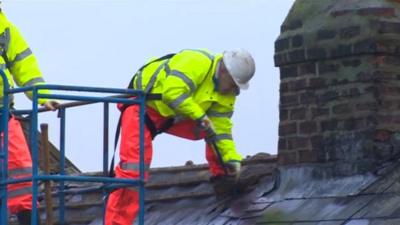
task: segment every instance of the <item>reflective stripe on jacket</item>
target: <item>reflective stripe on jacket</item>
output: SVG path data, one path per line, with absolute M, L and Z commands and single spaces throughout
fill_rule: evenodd
M 32 53 L 29 47 L 17 28 L 10 22 L 2 12 L 0 12 L 0 69 L 5 70 L 10 87 L 14 87 L 14 82 L 21 87 L 45 84 L 43 77 L 38 65 L 36 58 Z M 0 98 L 3 98 L 3 82 L 0 78 Z M 40 90 L 40 93 L 48 94 L 49 90 Z M 33 93 L 27 92 L 27 96 L 31 98 Z M 39 103 L 44 103 L 45 99 L 39 99 Z M 5 51 L 6 57 L 3 57 L 3 51 Z
M 216 137 L 218 147 L 224 162 L 235 160 L 239 161 L 243 158 L 237 152 L 232 137 L 232 126 L 231 117 L 233 112 L 236 95 L 221 95 L 216 89 L 214 79 L 219 61 L 222 59 L 222 54 L 213 55 L 208 50 L 183 50 L 171 58 L 166 60 L 152 63 L 143 69 L 143 71 L 138 76 L 133 85 L 135 89 L 148 90 L 148 85 L 152 83 L 151 93 L 162 93 L 162 101 L 149 101 L 147 104 L 165 117 L 183 116 L 194 120 L 198 119 L 207 114 L 212 121 L 215 127 Z

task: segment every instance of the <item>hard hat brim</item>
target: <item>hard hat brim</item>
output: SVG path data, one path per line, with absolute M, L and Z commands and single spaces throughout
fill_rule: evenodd
M 249 83 L 246 83 L 242 84 L 244 83 L 240 83 L 232 76 L 231 76 L 236 85 L 242 90 L 247 90 L 249 87 Z

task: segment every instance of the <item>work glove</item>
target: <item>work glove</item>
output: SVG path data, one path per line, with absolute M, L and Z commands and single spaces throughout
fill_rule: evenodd
M 53 111 L 57 110 L 60 105 L 60 103 L 58 101 L 50 100 L 42 104 L 42 106 L 44 106 L 46 110 L 50 110 Z
M 230 161 L 226 163 L 225 164 L 225 165 L 228 175 L 233 176 L 235 176 L 237 178 L 239 177 L 241 168 L 241 162 L 237 161 Z
M 214 191 L 217 197 L 217 198 L 222 199 L 228 196 L 231 196 L 236 194 L 240 189 L 238 189 L 238 184 L 241 166 L 241 163 L 238 161 L 230 161 L 224 164 L 227 174 L 223 175 L 214 176 L 210 178 L 210 180 L 213 186 Z
M 210 179 L 210 181 L 212 185 L 217 198 L 218 199 L 223 199 L 234 195 L 235 193 L 236 180 L 235 177 L 231 176 L 224 176 L 221 175 L 217 176 L 212 176 Z
M 215 130 L 212 121 L 207 117 L 209 116 L 205 115 L 204 116 L 197 120 L 197 123 L 199 128 L 207 133 L 207 136 L 211 136 L 215 135 Z

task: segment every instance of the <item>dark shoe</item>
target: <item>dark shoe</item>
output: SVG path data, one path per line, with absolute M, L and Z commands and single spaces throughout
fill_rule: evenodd
M 216 194 L 217 198 L 222 198 L 235 195 L 236 193 L 236 176 L 232 176 L 226 175 L 224 176 L 214 176 L 210 178 L 210 180 L 213 186 L 215 194 Z
M 22 211 L 16 214 L 18 220 L 18 224 L 21 225 L 31 225 L 31 218 L 32 212 L 29 210 L 26 210 Z M 37 221 L 37 225 L 40 225 L 40 221 L 38 216 Z

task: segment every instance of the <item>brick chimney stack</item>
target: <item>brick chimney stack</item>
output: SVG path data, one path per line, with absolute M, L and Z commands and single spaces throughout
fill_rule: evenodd
M 278 156 L 280 165 L 296 165 L 310 163 L 344 165 L 359 172 L 368 170 L 400 154 L 400 0 L 297 0 L 281 27 L 281 34 L 275 42 L 275 65 L 280 68 L 280 115 Z

